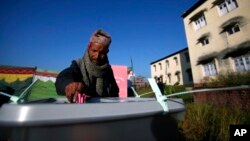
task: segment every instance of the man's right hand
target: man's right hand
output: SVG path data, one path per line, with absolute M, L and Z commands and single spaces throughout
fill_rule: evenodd
M 84 86 L 83 83 L 79 82 L 71 82 L 73 83 L 69 83 L 65 88 L 65 90 L 66 96 L 71 103 L 76 102 L 73 100 L 75 100 L 77 96 L 76 93 L 77 92 L 82 92 Z

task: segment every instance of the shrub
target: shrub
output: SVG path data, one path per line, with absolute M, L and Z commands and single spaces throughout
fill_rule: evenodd
M 249 85 L 250 83 L 250 71 L 246 71 L 248 72 L 237 73 L 233 72 L 229 72 L 224 74 L 220 74 L 215 78 L 204 78 L 204 80 L 203 81 L 205 86 L 217 87 L 218 86 L 230 86 L 245 85 Z
M 222 141 L 229 140 L 229 129 L 230 125 L 239 124 L 248 124 L 250 123 L 249 116 L 250 118 L 249 109 L 248 111 L 244 111 L 237 108 L 230 108 L 225 106 L 223 107 L 215 107 L 215 106 L 203 103 L 204 104 L 191 103 L 187 105 L 187 109 L 185 113 L 185 117 L 184 120 L 180 121 L 178 125 L 182 133 L 186 139 L 187 140 L 195 141 L 202 140 L 211 140 L 211 141 L 215 140 Z
M 169 85 L 165 85 L 164 92 L 165 90 L 165 94 L 168 94 L 166 95 L 174 93 L 181 92 L 185 91 L 185 86 L 181 86 L 175 85 L 177 86 Z

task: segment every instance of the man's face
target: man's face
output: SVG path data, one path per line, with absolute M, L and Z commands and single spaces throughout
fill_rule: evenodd
M 109 51 L 108 47 L 98 43 L 90 43 L 89 48 L 88 46 L 88 51 L 91 62 L 96 65 L 103 65 L 105 63 L 107 56 L 108 51 Z

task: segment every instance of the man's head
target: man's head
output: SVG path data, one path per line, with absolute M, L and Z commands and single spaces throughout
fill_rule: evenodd
M 88 52 L 91 62 L 97 65 L 101 65 L 105 63 L 106 63 L 107 59 L 107 54 L 109 51 L 109 46 L 111 43 L 111 36 L 110 38 L 109 34 L 102 30 L 98 30 L 94 32 L 90 39 L 90 41 L 88 47 Z
M 159 76 L 157 79 L 157 82 L 161 82 L 161 78 Z

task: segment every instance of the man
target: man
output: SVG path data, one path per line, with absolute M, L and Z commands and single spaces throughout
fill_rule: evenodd
M 162 82 L 160 77 L 158 77 L 157 80 L 157 84 L 162 94 L 164 94 L 164 84 Z
M 119 89 L 117 84 L 115 80 L 113 72 L 108 60 L 108 56 L 107 55 L 109 51 L 109 47 L 111 43 L 111 38 L 108 33 L 102 30 L 98 30 L 94 32 L 91 38 L 86 51 L 85 52 L 83 57 L 77 60 L 72 61 L 71 67 L 65 69 L 61 72 L 60 72 L 58 76 L 55 84 L 58 95 L 65 95 L 71 103 L 74 103 L 77 97 L 77 93 L 83 93 L 91 97 L 118 97 Z

